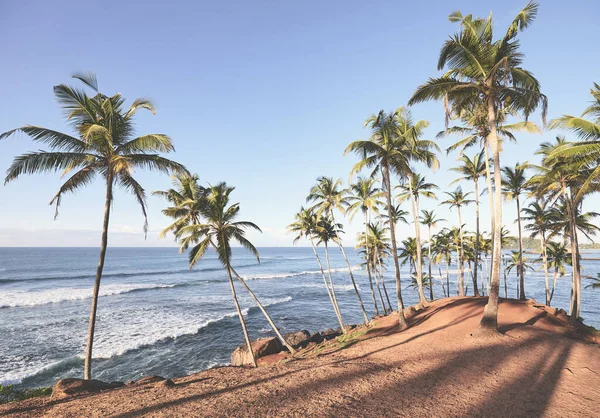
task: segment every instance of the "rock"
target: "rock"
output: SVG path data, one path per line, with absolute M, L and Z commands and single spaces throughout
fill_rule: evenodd
M 170 379 L 166 379 L 155 383 L 154 388 L 161 389 L 167 389 L 171 388 L 175 386 L 175 383 Z
M 334 330 L 331 328 L 329 328 L 329 329 L 320 333 L 324 340 L 330 340 L 335 338 L 341 335 L 343 333 L 339 330 Z
M 150 375 L 151 376 L 146 376 L 141 378 L 137 381 L 134 383 L 138 385 L 140 384 L 144 384 L 155 383 L 160 382 L 165 380 L 165 378 L 160 376 Z
M 261 338 L 251 342 L 252 348 L 256 359 L 272 354 L 277 354 L 283 350 L 283 346 L 278 338 Z M 252 359 L 245 343 L 234 350 L 231 356 L 231 365 L 235 366 L 252 365 Z
M 323 342 L 324 338 L 319 332 L 315 332 L 310 338 L 310 343 L 321 344 L 319 343 Z
M 96 380 L 87 380 L 75 378 L 66 378 L 58 381 L 54 387 L 52 393 L 52 399 L 62 399 L 73 395 L 85 393 L 92 393 L 124 386 L 124 383 L 120 382 L 113 382 L 109 383 Z
M 304 348 L 308 343 L 310 341 L 311 335 L 308 330 L 300 330 L 302 331 L 293 332 L 285 334 L 284 337 L 285 341 L 294 348 Z

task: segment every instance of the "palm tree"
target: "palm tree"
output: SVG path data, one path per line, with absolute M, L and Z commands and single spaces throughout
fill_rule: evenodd
M 519 251 L 511 251 L 511 255 L 507 262 L 506 271 L 509 275 L 513 269 L 516 269 L 517 276 L 522 277 L 524 274 L 525 269 L 533 270 L 533 268 L 527 263 L 527 259 L 522 256 Z
M 375 293 L 373 285 L 372 274 L 369 252 L 368 237 L 368 230 L 369 218 L 370 212 L 378 213 L 379 199 L 383 195 L 380 189 L 375 187 L 376 179 L 370 178 L 359 177 L 355 183 L 350 185 L 350 194 L 347 199 L 350 204 L 347 210 L 350 215 L 350 220 L 352 220 L 355 214 L 360 210 L 363 214 L 364 218 L 365 235 L 365 245 L 362 247 L 365 249 L 366 265 L 372 297 L 376 313 L 379 315 Z
M 595 278 L 591 277 L 587 277 L 593 282 L 585 286 L 586 289 L 593 289 L 600 288 L 600 273 L 597 273 L 597 277 Z
M 234 301 L 246 342 L 254 367 L 256 367 L 256 362 L 243 315 L 238 301 L 233 279 L 233 274 L 250 295 L 264 315 L 273 330 L 284 345 L 293 355 L 296 351 L 285 340 L 261 303 L 232 265 L 232 253 L 231 242 L 234 241 L 253 254 L 260 264 L 259 253 L 252 243 L 245 237 L 246 228 L 262 232 L 258 226 L 252 222 L 236 220 L 240 211 L 240 203 L 229 204 L 230 196 L 234 189 L 225 183 L 220 183 L 215 186 L 211 186 L 198 205 L 202 218 L 199 223 L 195 223 L 184 226 L 176 231 L 176 236 L 180 244 L 180 254 L 189 250 L 188 256 L 190 269 L 203 258 L 208 248 L 213 247 L 220 261 L 227 273 Z
M 557 278 L 564 276 L 566 272 L 565 265 L 572 265 L 572 261 L 566 245 L 557 242 L 549 241 L 547 248 L 547 258 L 548 268 L 552 269 L 554 270 L 553 285 L 550 294 L 548 305 L 550 305 L 554 292 L 556 288 Z
M 550 293 L 548 271 L 547 248 L 547 241 L 549 234 L 552 234 L 552 220 L 550 211 L 546 209 L 547 202 L 544 200 L 538 200 L 538 201 L 530 203 L 528 207 L 523 208 L 521 211 L 524 215 L 522 219 L 531 223 L 525 225 L 525 229 L 530 231 L 530 237 L 533 238 L 540 237 L 541 251 L 541 258 L 545 275 L 545 285 L 546 305 L 550 305 Z
M 450 198 L 442 202 L 442 204 L 447 204 L 451 208 L 455 207 L 457 208 L 459 224 L 460 240 L 459 264 L 458 266 L 459 270 L 458 289 L 459 287 L 460 296 L 465 296 L 464 285 L 464 251 L 463 226 L 461 212 L 461 207 L 465 206 L 474 201 L 467 198 L 472 192 L 464 193 L 459 185 L 454 192 L 445 192 Z M 474 287 L 477 288 L 477 283 L 474 281 Z
M 538 3 L 531 1 L 517 15 L 502 38 L 494 41 L 492 15 L 487 18 L 474 18 L 470 15 L 463 16 L 460 12 L 453 12 L 448 19 L 461 25 L 458 33 L 445 42 L 440 53 L 438 69 L 449 68 L 440 78 L 431 78 L 424 84 L 420 86 L 409 101 L 410 104 L 431 100 L 442 100 L 448 104 L 447 108 L 456 111 L 472 108 L 477 105 L 485 107 L 489 131 L 488 140 L 491 147 L 494 167 L 500 168 L 500 150 L 496 119 L 498 110 L 509 106 L 516 112 L 522 113 L 526 119 L 537 107 L 542 106 L 542 118 L 545 122 L 547 99 L 541 92 L 539 83 L 532 73 L 521 67 L 523 55 L 519 50 L 518 33 L 531 25 L 537 14 Z M 500 278 L 500 261 L 501 249 L 499 245 L 494 245 L 492 265 L 492 284 L 490 296 L 480 324 L 481 333 L 497 332 L 498 297 Z M 499 244 L 502 223 L 501 181 L 500 172 L 497 168 L 494 172 L 495 194 L 495 222 L 493 241 Z
M 309 240 L 316 259 L 318 263 L 325 287 L 337 318 L 341 329 L 345 329 L 341 314 L 328 285 L 321 260 L 317 252 L 314 240 L 319 231 L 319 221 L 317 216 L 312 210 L 301 207 L 300 211 L 295 216 L 295 221 L 287 227 L 288 231 L 297 234 L 294 240 L 294 244 L 303 237 Z
M 421 262 L 422 258 L 421 251 L 420 225 L 419 216 L 419 200 L 420 196 L 437 200 L 436 194 L 432 191 L 440 188 L 433 183 L 427 183 L 425 177 L 415 173 L 411 173 L 406 181 L 398 186 L 401 191 L 398 197 L 401 203 L 410 198 L 413 214 L 413 218 L 415 226 L 415 230 L 417 254 L 416 279 L 420 285 L 418 289 L 419 301 L 422 306 L 426 306 L 427 301 L 424 295 L 421 279 L 422 273 L 422 266 Z M 431 294 L 431 299 L 433 299 L 432 291 L 430 288 Z
M 434 258 L 439 266 L 444 259 L 446 266 L 446 290 L 444 289 L 444 285 L 442 280 L 442 287 L 446 297 L 450 297 L 449 276 L 449 267 L 451 262 L 452 250 L 452 245 L 448 229 L 444 229 L 437 234 L 434 238 L 433 243 L 434 254 L 435 254 Z
M 432 267 L 432 260 L 431 255 L 432 245 L 431 228 L 436 227 L 439 222 L 445 221 L 445 219 L 437 218 L 434 211 L 422 210 L 422 215 L 420 220 L 423 225 L 427 226 L 428 230 L 428 275 L 430 278 L 430 299 L 433 300 L 434 298 L 432 284 L 433 282 L 431 269 Z M 443 287 L 443 281 L 442 284 Z
M 416 274 L 416 270 L 418 263 L 418 252 L 416 238 L 412 237 L 409 237 L 401 242 L 402 246 L 399 250 L 398 258 L 402 261 L 402 265 L 408 264 L 409 266 L 410 274 Z
M 429 167 L 436 167 L 439 163 L 432 149 L 437 149 L 436 145 L 431 141 L 419 139 L 424 129 L 428 126 L 428 122 L 423 120 L 413 123 L 411 112 L 407 108 L 401 107 L 391 113 L 387 113 L 382 110 L 377 115 L 373 115 L 366 120 L 365 125 L 371 128 L 372 134 L 369 140 L 360 140 L 352 142 L 345 150 L 345 154 L 353 152 L 359 155 L 361 159 L 352 169 L 352 173 L 357 173 L 365 168 L 372 170 L 371 177 L 381 172 L 386 199 L 390 234 L 395 272 L 397 300 L 398 304 L 399 324 L 401 330 L 407 326 L 403 310 L 404 306 L 402 300 L 400 270 L 397 258 L 397 251 L 395 227 L 392 221 L 392 197 L 391 174 L 404 178 L 411 172 L 411 162 L 423 162 Z
M 383 272 L 384 260 L 391 256 L 391 247 L 389 238 L 387 236 L 387 228 L 386 228 L 378 223 L 371 223 L 369 226 L 369 237 L 372 243 L 373 261 L 373 265 L 377 267 L 376 274 L 378 270 L 381 285 L 390 311 L 391 313 L 393 310 L 385 284 L 385 279 Z M 382 298 L 382 302 L 385 312 L 386 308 Z M 377 273 L 375 276 L 377 281 Z M 379 288 L 379 283 L 376 284 Z
M 525 176 L 525 169 L 517 162 L 514 168 L 508 167 L 504 167 L 501 169 L 503 176 L 501 181 L 502 185 L 502 192 L 507 199 L 516 201 L 517 211 L 518 235 L 519 255 L 522 260 L 523 256 L 523 245 L 521 219 L 520 194 L 525 190 L 526 177 Z M 520 289 L 519 300 L 526 300 L 524 288 L 524 269 L 520 269 L 518 272 L 520 283 Z
M 65 111 L 67 120 L 77 132 L 74 136 L 38 126 L 27 125 L 1 134 L 0 139 L 6 138 L 17 132 L 26 133 L 33 141 L 49 145 L 50 151 L 32 152 L 16 157 L 7 172 L 5 184 L 16 179 L 23 174 L 30 174 L 62 171 L 62 176 L 70 175 L 49 203 L 56 205 L 56 218 L 63 195 L 75 192 L 92 182 L 98 174 L 102 177 L 106 186 L 104 214 L 99 262 L 96 271 L 89 322 L 84 367 L 84 379 L 92 379 L 91 365 L 98 297 L 108 242 L 108 230 L 113 197 L 113 189 L 116 185 L 133 194 L 140 206 L 145 220 L 143 230 L 147 233 L 146 198 L 145 189 L 131 176 L 134 168 L 143 168 L 166 173 L 172 172 L 187 173 L 182 165 L 158 155 L 175 151 L 171 138 L 163 134 L 148 134 L 135 137 L 134 117 L 138 110 L 145 109 L 155 113 L 153 104 L 149 99 L 141 98 L 134 100 L 127 110 L 124 105 L 125 99 L 118 93 L 110 97 L 100 93 L 95 75 L 90 73 L 73 75 L 94 92 L 91 97 L 83 90 L 62 84 L 54 87 L 54 93 L 58 102 Z
M 474 185 L 474 191 L 476 210 L 476 236 L 479 236 L 480 232 L 480 225 L 479 221 L 480 217 L 479 212 L 479 178 L 486 174 L 486 160 L 484 157 L 484 150 L 482 150 L 471 159 L 466 155 L 463 154 L 459 160 L 463 163 L 458 167 L 454 167 L 449 170 L 459 173 L 460 177 L 453 182 L 451 184 L 461 181 L 472 181 Z M 474 289 L 474 296 L 479 296 L 478 288 L 476 284 L 478 279 L 478 267 L 476 261 L 473 280 L 475 284 Z M 478 238 L 475 242 L 474 253 L 475 251 L 475 259 L 479 260 L 479 241 Z
M 307 202 L 315 202 L 314 208 L 319 217 L 324 213 L 331 217 L 331 224 L 334 226 L 342 226 L 335 222 L 334 210 L 336 209 L 344 213 L 350 204 L 348 201 L 348 191 L 340 188 L 342 183 L 340 179 L 333 180 L 333 178 L 321 176 L 317 179 L 317 183 L 312 187 L 310 192 L 306 199 Z M 346 255 L 341 238 L 338 233 L 336 241 L 346 263 L 353 287 L 359 302 L 366 324 L 370 322 L 356 284 L 349 261 Z

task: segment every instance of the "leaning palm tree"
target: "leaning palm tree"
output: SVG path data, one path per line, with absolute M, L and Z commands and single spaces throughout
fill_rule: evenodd
M 334 227 L 341 226 L 335 222 L 334 210 L 338 210 L 344 214 L 350 204 L 348 201 L 348 191 L 341 188 L 341 179 L 334 180 L 333 178 L 321 176 L 317 179 L 317 183 L 312 187 L 309 194 L 306 199 L 307 202 L 316 202 L 312 209 L 315 209 L 318 217 L 325 213 L 331 218 L 331 223 Z M 335 241 L 338 245 L 347 266 L 351 281 L 365 320 L 365 324 L 369 324 L 369 319 L 356 284 L 352 270 L 341 240 L 340 234 L 337 234 L 337 238 Z
M 460 177 L 453 181 L 451 184 L 463 181 L 472 181 L 474 185 L 474 192 L 476 212 L 476 236 L 479 236 L 480 232 L 479 198 L 479 177 L 486 175 L 486 161 L 484 155 L 484 150 L 482 150 L 471 159 L 466 155 L 463 154 L 460 159 L 462 165 L 449 169 L 452 171 L 459 173 Z M 475 242 L 474 252 L 476 261 L 477 260 L 479 259 L 479 238 Z M 476 262 L 475 265 L 473 282 L 477 284 L 478 278 L 478 267 Z M 479 296 L 478 287 L 475 284 L 474 289 L 474 296 Z
M 459 32 L 446 41 L 441 50 L 438 63 L 438 70 L 448 69 L 440 78 L 431 78 L 417 89 L 408 104 L 412 104 L 432 100 L 443 100 L 447 109 L 457 112 L 461 110 L 480 106 L 484 108 L 489 130 L 488 141 L 491 147 L 494 167 L 500 168 L 500 150 L 496 119 L 498 109 L 510 107 L 515 111 L 523 114 L 526 118 L 541 105 L 542 109 L 542 117 L 545 122 L 547 99 L 541 92 L 539 83 L 532 73 L 521 67 L 524 55 L 519 50 L 518 33 L 531 25 L 537 15 L 538 3 L 531 1 L 517 15 L 504 35 L 498 40 L 494 39 L 492 15 L 486 18 L 475 18 L 471 15 L 463 15 L 458 11 L 451 14 L 449 20 L 460 24 Z M 497 332 L 498 298 L 500 278 L 500 262 L 501 250 L 500 245 L 494 245 L 492 265 L 492 284 L 490 296 L 480 324 L 480 334 Z M 500 172 L 497 168 L 494 172 L 495 194 L 495 224 L 493 234 L 493 241 L 499 244 L 502 223 L 501 181 Z
M 401 202 L 410 199 L 412 208 L 414 221 L 417 253 L 416 280 L 420 284 L 418 288 L 419 301 L 422 306 L 426 306 L 427 301 L 424 295 L 422 281 L 421 283 L 422 269 L 421 259 L 422 261 L 421 248 L 419 209 L 419 203 L 420 197 L 424 197 L 438 200 L 433 190 L 437 190 L 440 188 L 433 183 L 428 183 L 424 177 L 416 173 L 411 173 L 406 181 L 398 186 L 401 191 L 398 197 Z M 432 289 L 430 289 L 431 299 L 433 299 Z
M 445 228 L 433 237 L 433 243 L 434 259 L 440 270 L 440 279 L 442 283 L 442 288 L 446 297 L 450 297 L 449 278 L 449 269 L 451 261 L 452 251 L 452 245 L 449 234 L 448 229 Z M 441 262 L 445 260 L 446 268 L 446 284 L 445 288 L 441 275 Z
M 380 189 L 375 186 L 377 179 L 369 178 L 359 177 L 356 182 L 350 185 L 350 195 L 346 198 L 350 204 L 347 211 L 350 215 L 350 222 L 356 213 L 360 210 L 364 216 L 365 240 L 364 250 L 365 248 L 366 268 L 375 310 L 378 316 L 378 308 L 373 284 L 368 242 L 369 222 L 370 212 L 378 213 L 380 201 L 379 200 L 383 195 Z
M 517 162 L 514 168 L 508 167 L 504 167 L 501 169 L 502 173 L 502 177 L 501 181 L 502 185 L 502 192 L 507 200 L 515 200 L 517 209 L 518 238 L 519 256 L 523 259 L 523 244 L 521 220 L 521 215 L 520 196 L 525 190 L 526 179 L 525 174 L 525 169 Z M 524 269 L 519 269 L 517 270 L 519 277 L 520 284 L 519 288 L 520 290 L 519 297 L 520 300 L 526 300 L 524 285 Z
M 430 299 L 433 300 L 434 299 L 433 288 L 432 286 L 433 282 L 431 268 L 432 270 L 432 259 L 431 255 L 432 249 L 432 243 L 431 228 L 436 227 L 439 222 L 445 221 L 445 219 L 436 218 L 436 215 L 434 211 L 422 210 L 422 214 L 420 222 L 428 228 L 428 261 L 427 259 L 428 267 L 428 276 L 431 278 L 429 287 L 430 291 Z
M 369 238 L 371 241 L 371 245 L 373 256 L 373 266 L 376 267 L 376 272 L 375 276 L 377 282 L 377 277 L 378 275 L 389 309 L 391 313 L 393 310 L 385 284 L 385 277 L 383 273 L 385 260 L 392 256 L 391 251 L 390 239 L 387 236 L 387 228 L 378 223 L 371 223 L 369 226 Z M 382 304 L 384 307 L 384 312 L 386 309 L 382 297 Z M 379 288 L 379 283 L 376 284 Z
M 252 222 L 236 220 L 240 211 L 240 203 L 229 204 L 231 192 L 235 189 L 224 182 L 210 187 L 206 196 L 198 206 L 202 218 L 200 222 L 184 226 L 175 232 L 180 245 L 180 253 L 189 250 L 188 256 L 190 269 L 202 259 L 208 249 L 212 247 L 216 252 L 219 260 L 225 269 L 227 273 L 234 302 L 244 335 L 248 350 L 252 358 L 252 363 L 256 368 L 256 362 L 243 315 L 238 301 L 233 279 L 234 274 L 253 299 L 282 343 L 294 354 L 295 350 L 285 340 L 261 303 L 232 265 L 232 253 L 231 242 L 234 241 L 253 254 L 260 264 L 259 253 L 255 247 L 245 236 L 246 229 L 251 229 L 261 232 L 260 228 Z
M 510 256 L 507 262 L 506 269 L 506 273 L 509 274 L 514 269 L 515 269 L 519 278 L 523 276 L 526 269 L 533 270 L 533 267 L 528 264 L 527 259 L 522 256 L 519 251 L 512 251 Z
M 563 277 L 566 273 L 565 265 L 572 265 L 571 257 L 565 244 L 551 241 L 549 241 L 547 248 L 547 260 L 548 268 L 553 270 L 553 284 L 549 298 L 548 305 L 550 305 L 552 299 L 555 291 L 558 277 Z
M 454 192 L 445 192 L 450 198 L 441 203 L 444 204 L 449 205 L 450 208 L 456 207 L 458 214 L 460 238 L 460 245 L 458 269 L 459 269 L 458 288 L 461 296 L 465 296 L 464 285 L 464 250 L 463 227 L 461 212 L 461 207 L 465 206 L 474 201 L 467 198 L 472 192 L 464 193 L 459 185 Z M 474 288 L 477 289 L 477 284 L 474 280 Z
M 424 120 L 414 122 L 410 110 L 406 107 L 401 107 L 390 113 L 382 111 L 369 117 L 364 124 L 372 129 L 371 139 L 354 141 L 346 147 L 345 154 L 353 152 L 359 155 L 361 160 L 353 166 L 352 173 L 357 173 L 363 169 L 371 169 L 371 178 L 381 172 L 386 201 L 392 250 L 392 258 L 394 262 L 399 319 L 399 325 L 401 329 L 407 326 L 403 310 L 404 308 L 401 291 L 400 267 L 397 258 L 397 249 L 395 227 L 392 221 L 392 197 L 391 174 L 396 175 L 402 179 L 412 172 L 411 163 L 421 162 L 435 169 L 439 164 L 435 152 L 438 148 L 434 142 L 420 139 L 424 129 L 430 124 Z
M 118 186 L 133 194 L 140 206 L 145 220 L 143 230 L 147 233 L 146 198 L 145 189 L 131 176 L 135 168 L 149 169 L 165 173 L 176 172 L 183 174 L 187 172 L 183 166 L 158 154 L 175 151 L 171 138 L 163 134 L 148 134 L 135 137 L 134 117 L 138 110 L 145 109 L 155 113 L 152 102 L 144 98 L 135 99 L 129 108 L 125 108 L 125 100 L 119 93 L 109 96 L 100 93 L 95 75 L 90 73 L 73 75 L 94 92 L 91 96 L 84 90 L 62 84 L 54 87 L 54 93 L 58 102 L 65 111 L 67 120 L 76 132 L 74 136 L 38 126 L 27 125 L 1 134 L 0 139 L 6 138 L 17 132 L 22 132 L 36 142 L 49 145 L 50 151 L 32 152 L 16 157 L 6 173 L 5 184 L 16 179 L 21 175 L 61 171 L 63 176 L 70 176 L 62 185 L 50 203 L 56 205 L 56 218 L 63 195 L 75 192 L 91 183 L 97 175 L 102 177 L 105 186 L 105 203 L 99 263 L 96 272 L 89 321 L 84 366 L 84 379 L 92 379 L 91 366 L 98 298 L 108 242 L 108 230 L 113 198 L 113 186 Z
M 545 295 L 546 305 L 550 305 L 550 292 L 548 270 L 547 250 L 548 238 L 552 233 L 552 220 L 551 213 L 546 207 L 548 201 L 542 200 L 538 200 L 538 201 L 530 203 L 528 207 L 523 208 L 521 211 L 524 221 L 529 222 L 524 228 L 530 232 L 530 237 L 535 238 L 539 236 L 541 247 L 541 259 L 545 275 Z
M 319 234 L 320 228 L 318 217 L 312 210 L 301 207 L 300 211 L 295 216 L 295 221 L 287 227 L 288 231 L 297 234 L 294 240 L 294 244 L 302 238 L 308 239 L 311 244 L 315 257 L 318 263 L 325 287 L 337 318 L 341 329 L 345 329 L 339 308 L 336 301 L 333 297 L 326 278 L 321 260 L 317 252 L 316 247 L 314 242 L 315 236 Z

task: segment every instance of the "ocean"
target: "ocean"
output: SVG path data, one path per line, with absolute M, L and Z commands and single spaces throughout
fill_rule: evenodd
M 188 374 L 229 363 L 231 352 L 244 341 L 225 271 L 211 251 L 192 270 L 188 268 L 187 257 L 179 254 L 177 248 L 109 248 L 100 293 L 94 349 L 93 377 L 105 381 L 129 381 L 148 375 L 159 375 L 169 378 Z M 0 384 L 15 384 L 22 387 L 52 386 L 61 377 L 82 377 L 87 326 L 94 276 L 100 250 L 93 248 L 0 248 Z M 337 321 L 328 298 L 312 248 L 259 248 L 261 263 L 239 247 L 233 250 L 233 265 L 261 301 L 283 333 L 304 329 L 314 332 L 337 326 Z M 344 262 L 337 248 L 331 248 L 330 255 L 336 291 L 345 324 L 359 324 L 363 319 Z M 238 283 L 237 291 L 252 339 L 274 335 L 262 314 Z M 600 328 L 600 289 L 582 289 L 582 316 L 586 324 Z M 544 277 L 537 264 L 536 271 L 526 273 L 526 296 L 544 303 Z M 374 310 L 366 273 L 354 266 L 354 274 L 367 310 L 373 316 Z M 552 305 L 568 310 L 570 289 L 569 275 L 559 280 Z M 416 291 L 410 287 L 408 267 L 402 267 L 404 304 L 408 306 L 417 302 Z M 583 275 L 595 276 L 600 270 L 600 261 L 583 260 Z M 394 269 L 386 271 L 386 285 L 394 306 Z M 508 297 L 516 297 L 516 280 L 514 270 L 508 280 Z M 351 264 L 358 267 L 359 259 L 355 249 L 346 248 Z M 441 298 L 442 290 L 434 266 L 434 295 Z M 456 268 L 451 267 L 451 294 L 455 296 Z M 598 253 L 584 253 L 584 257 L 598 256 Z M 467 272 L 465 282 L 471 280 Z M 500 294 L 504 295 L 503 282 Z

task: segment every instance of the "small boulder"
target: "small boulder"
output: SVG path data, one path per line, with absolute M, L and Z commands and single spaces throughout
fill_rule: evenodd
M 319 332 L 315 332 L 310 338 L 310 343 L 321 344 L 319 343 L 323 342 L 324 338 Z
M 343 333 L 339 330 L 334 330 L 331 328 L 327 329 L 327 330 L 320 333 L 323 338 L 325 341 L 333 339 L 341 335 Z
M 170 379 L 166 379 L 155 383 L 154 388 L 161 389 L 167 389 L 171 388 L 175 386 L 175 383 Z
M 96 380 L 87 380 L 75 378 L 66 378 L 58 381 L 54 387 L 52 393 L 52 399 L 62 399 L 73 395 L 85 393 L 92 393 L 119 387 L 125 385 L 121 382 L 113 382 L 109 383 Z
M 287 333 L 284 336 L 285 341 L 294 348 L 303 348 L 307 345 L 310 340 L 311 336 L 310 332 L 306 330 L 302 330 L 300 331 Z
M 140 378 L 137 382 L 136 380 L 135 384 L 138 385 L 161 382 L 165 380 L 165 378 L 160 376 L 150 375 L 151 376 L 147 376 Z
M 272 354 L 277 354 L 283 350 L 283 346 L 278 338 L 261 338 L 251 342 L 252 348 L 256 359 Z M 231 356 L 231 365 L 235 366 L 252 365 L 252 358 L 245 343 L 234 350 Z

